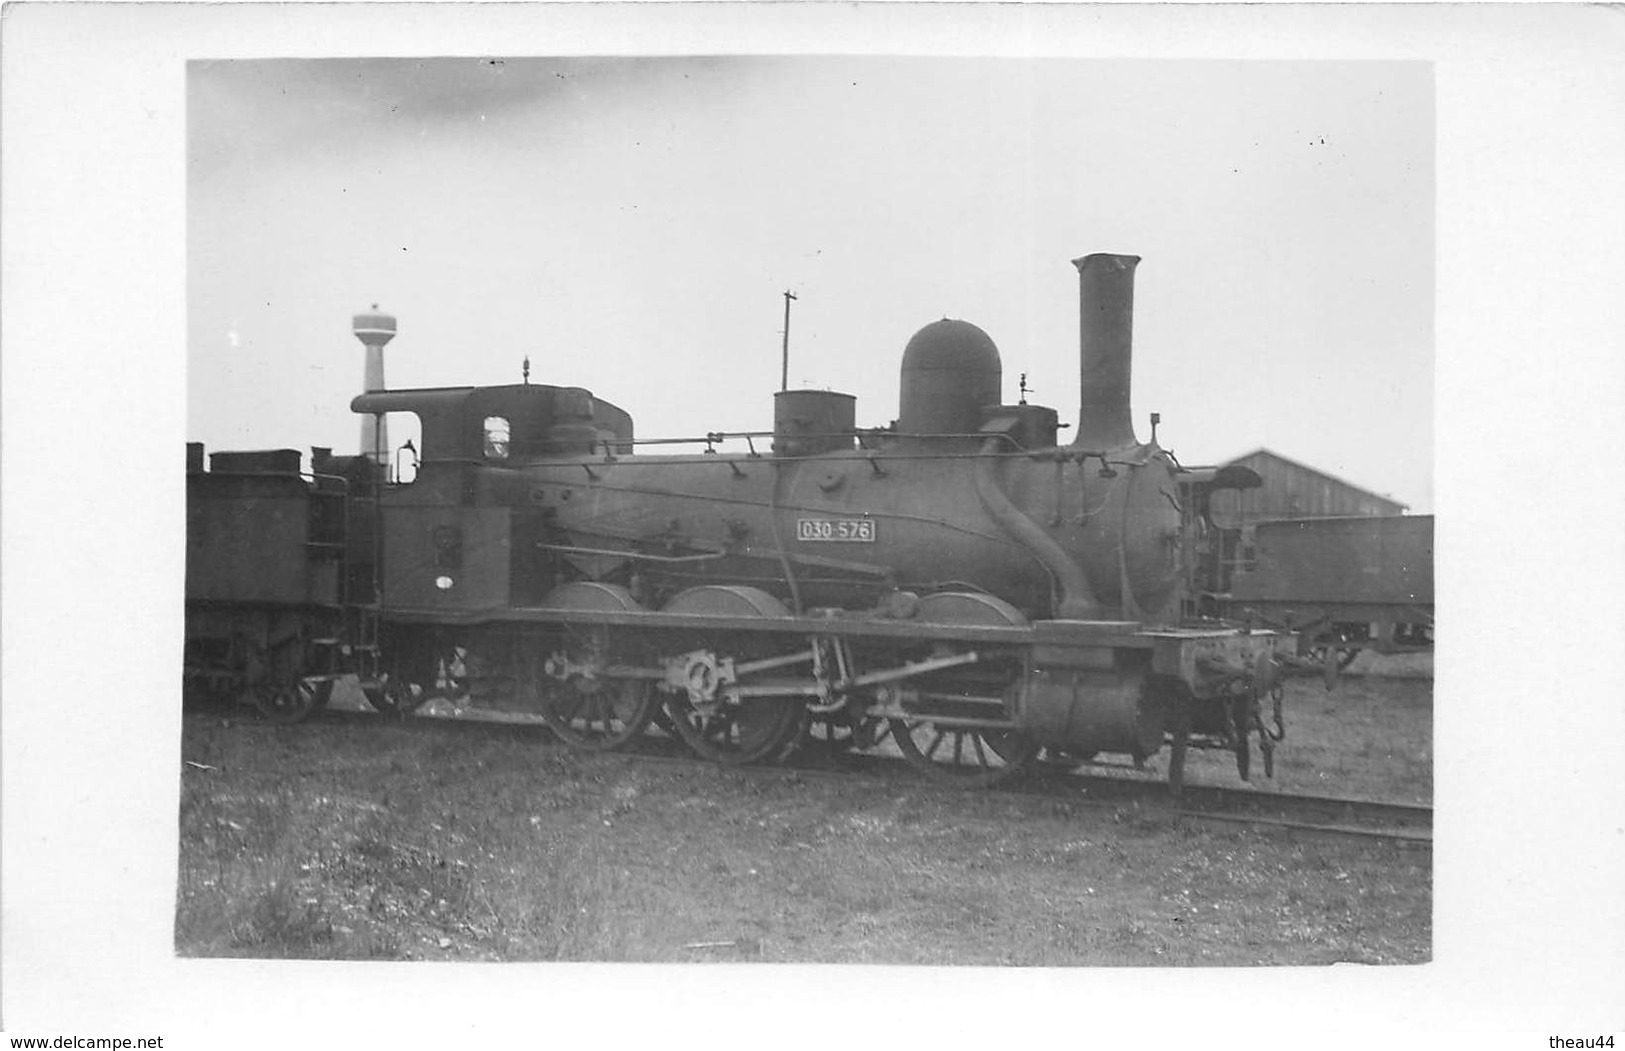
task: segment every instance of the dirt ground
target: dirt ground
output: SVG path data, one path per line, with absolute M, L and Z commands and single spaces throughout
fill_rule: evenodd
M 1431 956 L 1431 849 L 1421 846 L 1199 822 L 1140 805 L 1060 801 L 1002 792 L 947 791 L 915 781 L 817 777 L 783 769 L 735 770 L 568 752 L 540 729 L 421 718 L 403 723 L 336 713 L 291 728 L 268 725 L 246 710 L 189 712 L 184 721 L 176 948 L 180 956 L 360 959 L 803 962 L 1080 966 L 1419 963 Z M 1276 788 L 1423 802 L 1431 798 L 1431 680 L 1350 676 L 1331 694 L 1313 679 L 1290 683 Z M 1193 780 L 1239 784 L 1227 754 L 1194 757 Z

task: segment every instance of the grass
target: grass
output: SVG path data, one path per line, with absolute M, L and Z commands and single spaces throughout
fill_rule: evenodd
M 1347 676 L 1330 692 L 1315 678 L 1288 679 L 1283 705 L 1287 736 L 1278 749 L 1275 785 L 1284 791 L 1361 797 L 1422 804 L 1432 801 L 1432 680 Z M 1192 768 L 1196 776 L 1217 783 L 1237 783 L 1233 758 L 1221 753 L 1206 753 Z M 1253 780 L 1262 784 L 1261 766 L 1255 755 Z
M 1286 964 L 1420 962 L 1430 958 L 1430 852 L 1415 847 L 1182 822 L 1155 811 L 990 793 L 947 793 L 909 783 L 817 779 L 788 771 L 740 771 L 572 755 L 531 729 L 330 718 L 287 728 L 211 713 L 184 720 L 183 766 L 176 946 L 181 955 L 358 959 L 794 962 L 1048 965 Z M 1292 750 L 1281 752 L 1280 782 L 1324 785 L 1318 774 L 1334 768 L 1348 794 L 1396 795 L 1368 789 L 1384 784 L 1430 793 L 1420 726 L 1429 723 L 1424 693 L 1373 685 L 1326 696 L 1318 683 L 1295 682 L 1288 700 Z M 1236 776 L 1223 755 L 1207 755 L 1213 781 Z

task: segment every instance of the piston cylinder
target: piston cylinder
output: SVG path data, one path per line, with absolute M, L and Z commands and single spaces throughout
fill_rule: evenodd
M 1141 758 L 1156 754 L 1163 741 L 1165 710 L 1160 698 L 1147 687 L 1145 675 L 1134 672 L 1064 668 L 1040 668 L 1023 680 L 1020 720 L 1025 731 L 1036 740 L 1080 754 L 1100 752 L 1126 753 Z

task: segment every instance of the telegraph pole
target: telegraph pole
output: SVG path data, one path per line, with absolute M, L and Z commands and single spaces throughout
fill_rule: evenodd
M 790 302 L 798 298 L 791 291 L 787 290 L 783 294 L 785 301 L 782 356 L 781 361 L 781 391 L 788 390 L 788 338 L 790 314 Z

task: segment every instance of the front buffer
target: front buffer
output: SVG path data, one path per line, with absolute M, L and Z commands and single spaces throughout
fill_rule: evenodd
M 1234 753 L 1242 780 L 1250 778 L 1252 737 L 1256 732 L 1266 776 L 1273 776 L 1273 747 L 1284 735 L 1276 649 L 1293 641 L 1280 633 L 1218 628 L 1145 628 L 1132 622 L 1056 621 L 1036 622 L 1031 667 L 1020 692 L 1017 718 L 1025 734 L 1054 751 L 1085 758 L 1103 752 L 1128 754 L 1138 763 L 1159 752 L 1165 742 L 1170 745 L 1169 784 L 1176 794 L 1182 785 L 1188 747 L 1223 748 Z

